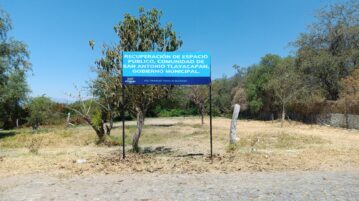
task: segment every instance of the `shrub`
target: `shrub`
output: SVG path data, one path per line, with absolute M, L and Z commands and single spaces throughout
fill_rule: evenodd
M 50 120 L 55 115 L 52 111 L 53 102 L 47 97 L 43 96 L 38 97 L 34 98 L 29 102 L 28 107 L 30 112 L 30 116 L 28 118 L 28 122 L 32 127 L 35 131 L 41 124 L 43 124 Z
M 172 109 L 168 110 L 161 110 L 158 115 L 160 117 L 175 117 L 182 116 L 186 113 L 181 109 Z
M 25 146 L 28 148 L 29 152 L 34 154 L 38 154 L 38 152 L 42 144 L 43 138 L 44 137 L 32 137 L 28 144 Z

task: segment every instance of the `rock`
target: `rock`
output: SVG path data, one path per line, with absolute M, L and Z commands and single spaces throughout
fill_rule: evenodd
M 87 162 L 86 159 L 77 159 L 76 162 L 78 164 L 82 164 Z

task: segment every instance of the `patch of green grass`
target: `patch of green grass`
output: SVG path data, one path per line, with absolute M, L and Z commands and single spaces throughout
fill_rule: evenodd
M 110 135 L 109 138 L 110 141 L 108 142 L 111 143 L 107 145 L 118 146 L 122 146 L 123 142 L 122 137 L 122 135 Z M 125 144 L 127 145 L 132 144 L 132 137 L 131 137 L 127 135 L 125 138 Z
M 20 133 L 22 134 L 17 134 L 13 136 L 4 138 L 3 137 L 0 141 L 0 148 L 21 148 L 25 147 L 26 143 L 27 142 L 31 139 L 31 135 L 30 137 L 29 134 Z
M 189 125 L 193 128 L 208 128 L 208 126 L 206 125 L 196 124 L 192 124 L 194 125 Z
M 226 151 L 229 152 L 233 152 L 237 151 L 240 147 L 240 145 L 238 144 L 230 144 L 226 147 Z

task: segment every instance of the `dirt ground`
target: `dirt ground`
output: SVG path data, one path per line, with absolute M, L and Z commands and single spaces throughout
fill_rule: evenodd
M 358 178 L 359 172 L 359 131 L 315 125 L 307 125 L 296 122 L 286 122 L 285 127 L 281 128 L 279 122 L 246 121 L 242 120 L 238 121 L 238 135 L 240 139 L 236 147 L 228 145 L 230 119 L 221 118 L 213 118 L 213 146 L 214 156 L 212 161 L 209 157 L 209 127 L 207 118 L 205 125 L 201 125 L 198 117 L 180 118 L 160 118 L 146 119 L 142 137 L 139 142 L 142 149 L 140 154 L 132 153 L 130 144 L 135 128 L 135 122 L 126 122 L 126 159 L 121 159 L 121 124 L 117 123 L 111 135 L 112 145 L 97 145 L 95 133 L 87 126 L 81 126 L 72 128 L 54 127 L 46 127 L 35 133 L 28 129 L 21 129 L 6 133 L 0 133 L 0 199 L 13 200 L 12 194 L 16 195 L 16 191 L 23 191 L 27 188 L 33 188 L 30 181 L 40 180 L 40 187 L 48 189 L 50 185 L 59 183 L 63 185 L 59 191 L 63 188 L 72 188 L 89 180 L 89 184 L 97 184 L 99 178 L 107 178 L 104 185 L 111 185 L 112 177 L 130 182 L 134 182 L 143 178 L 147 178 L 142 185 L 151 185 L 152 180 L 160 186 L 166 184 L 162 178 L 173 178 L 169 175 L 176 175 L 191 184 L 198 179 L 196 175 L 205 175 L 204 183 L 214 181 L 220 186 L 225 184 L 220 180 L 231 179 L 231 175 L 239 181 L 251 175 L 255 177 L 262 177 L 257 175 L 268 175 L 268 184 L 283 186 L 282 191 L 276 192 L 284 195 L 283 200 L 292 192 L 285 190 L 286 181 L 293 182 L 302 175 L 307 175 L 302 182 L 294 184 L 301 188 L 308 188 L 302 186 L 307 181 L 309 186 L 313 186 L 319 178 L 332 177 L 332 188 L 345 185 L 353 186 L 347 191 L 336 191 L 332 194 L 330 189 L 325 189 L 326 181 L 319 184 L 330 195 L 328 200 L 334 200 L 335 196 L 349 195 L 358 192 L 359 182 L 347 183 L 349 177 Z M 234 188 L 228 191 L 229 195 L 235 197 L 224 197 L 226 201 L 241 198 L 243 192 L 247 189 L 245 185 L 237 181 L 231 184 L 239 187 L 238 191 Z M 168 198 L 154 196 L 155 190 L 148 189 L 148 199 L 145 195 L 143 199 L 155 200 Z M 248 194 L 247 198 L 270 200 L 271 196 L 260 195 Z M 171 196 L 181 195 L 175 189 L 177 180 L 172 181 L 174 185 L 165 191 L 173 190 L 178 193 L 169 194 L 169 200 L 173 200 Z M 31 192 L 35 194 L 34 200 L 40 200 L 44 192 L 33 189 Z M 200 185 L 194 195 L 200 195 L 204 187 Z M 74 190 L 70 192 L 90 196 L 91 194 Z M 259 188 L 261 193 L 270 192 L 267 187 Z M 253 185 L 259 182 L 259 178 L 253 181 L 245 180 Z M 326 194 L 311 195 L 314 200 Z M 134 191 L 129 183 L 126 188 L 128 192 Z M 305 197 L 297 197 L 293 196 L 294 200 L 306 200 Z M 54 200 L 64 200 L 62 196 L 54 196 Z M 222 200 L 220 196 L 226 193 L 217 195 L 213 200 Z M 81 197 L 80 200 L 94 200 L 90 198 Z M 283 183 L 276 181 L 276 173 L 280 179 Z M 103 196 L 99 200 L 105 200 L 109 197 Z M 294 176 L 286 179 L 287 174 Z M 141 195 L 133 198 L 140 199 Z M 77 178 L 76 182 L 71 179 Z
M 311 170 L 355 170 L 359 168 L 359 131 L 313 125 L 307 125 L 296 122 L 287 123 L 282 129 L 279 122 L 245 121 L 238 121 L 238 135 L 240 139 L 237 147 L 228 146 L 228 140 L 230 120 L 223 118 L 214 118 L 213 123 L 213 146 L 214 156 L 213 160 L 209 160 L 209 133 L 208 120 L 204 126 L 200 126 L 200 119 L 195 117 L 188 118 L 164 118 L 146 119 L 144 131 L 140 144 L 144 153 L 140 154 L 131 153 L 131 138 L 135 129 L 134 122 L 127 122 L 128 126 L 126 130 L 127 156 L 125 160 L 121 159 L 122 149 L 120 145 L 115 146 L 95 145 L 96 137 L 93 131 L 87 126 L 66 129 L 62 128 L 47 128 L 37 134 L 27 133 L 23 130 L 18 134 L 0 138 L 0 177 L 22 174 L 45 172 L 57 176 L 92 174 L 94 173 L 107 174 L 111 173 L 122 174 L 142 172 L 177 173 L 229 172 L 246 171 Z M 38 138 L 42 138 L 37 155 L 29 152 L 29 144 Z M 112 139 L 121 140 L 121 128 L 119 123 L 112 133 Z M 85 160 L 86 162 L 78 164 L 78 160 Z M 192 153 L 198 156 L 185 156 Z

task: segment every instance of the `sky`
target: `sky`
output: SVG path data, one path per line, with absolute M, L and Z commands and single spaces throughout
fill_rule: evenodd
M 315 21 L 315 10 L 337 1 L 325 0 L 169 0 L 13 0 L 0 0 L 0 7 L 9 13 L 13 23 L 13 29 L 8 35 L 26 43 L 30 52 L 30 61 L 32 65 L 32 71 L 28 77 L 28 82 L 31 89 L 31 96 L 45 95 L 60 101 L 71 100 L 70 94 L 77 94 L 77 88 L 85 87 L 90 80 L 96 78 L 91 69 L 95 60 L 101 56 L 101 47 L 103 43 L 116 44 L 119 40 L 114 31 L 113 27 L 120 22 L 126 12 L 138 16 L 138 9 L 142 6 L 146 9 L 158 8 L 163 11 L 162 24 L 173 23 L 173 28 L 183 41 L 183 45 L 178 51 L 203 51 L 211 53 L 212 79 L 219 78 L 223 76 L 232 76 L 236 71 L 231 67 L 235 64 L 245 67 L 258 63 L 261 57 L 268 53 L 276 54 L 283 56 L 293 54 L 294 48 L 288 44 L 295 41 L 301 33 L 307 31 L 307 26 Z M 96 45 L 94 51 L 89 47 L 88 40 L 94 40 Z

